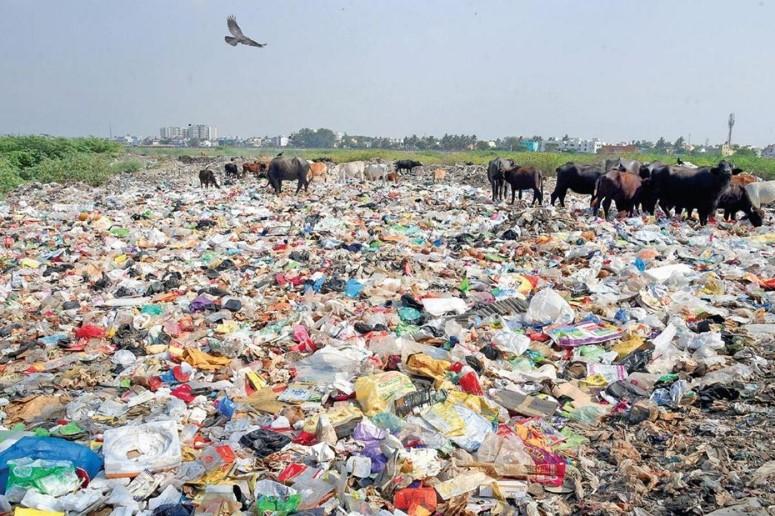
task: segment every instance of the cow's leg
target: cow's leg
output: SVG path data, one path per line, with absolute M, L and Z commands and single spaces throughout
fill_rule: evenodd
M 496 201 L 496 183 L 494 180 L 490 180 L 492 193 L 492 200 L 494 204 Z
M 532 204 L 534 204 L 538 203 L 539 207 L 543 202 L 543 197 L 542 193 L 538 188 L 534 188 L 533 192 L 534 196 Z
M 511 204 L 513 205 L 515 202 L 515 197 L 516 189 L 512 186 Z M 521 189 L 520 191 L 520 200 L 521 198 Z

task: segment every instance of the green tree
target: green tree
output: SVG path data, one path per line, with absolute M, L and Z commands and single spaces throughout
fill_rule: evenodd
M 673 145 L 673 148 L 675 152 L 680 152 L 683 150 L 685 143 L 683 136 L 679 136 L 676 140 Z

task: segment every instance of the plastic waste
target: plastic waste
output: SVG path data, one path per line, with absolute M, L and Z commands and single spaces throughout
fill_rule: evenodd
M 557 292 L 550 288 L 546 288 L 536 293 L 531 299 L 526 315 L 527 320 L 532 323 L 545 324 L 569 324 L 573 322 L 575 315 L 573 310 L 570 306 Z
M 171 469 L 178 466 L 181 461 L 181 448 L 178 435 L 177 423 L 173 421 L 160 421 L 137 425 L 112 428 L 105 431 L 104 436 L 103 452 L 105 459 L 105 475 L 109 478 L 133 477 L 144 471 L 155 472 Z

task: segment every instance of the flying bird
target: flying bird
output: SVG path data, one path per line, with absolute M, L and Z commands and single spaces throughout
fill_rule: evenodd
M 237 23 L 235 16 L 229 16 L 227 19 L 227 25 L 229 32 L 234 36 L 225 36 L 224 38 L 227 43 L 232 46 L 236 46 L 238 44 L 242 44 L 261 48 L 262 47 L 266 46 L 266 43 L 259 43 L 245 36 Z

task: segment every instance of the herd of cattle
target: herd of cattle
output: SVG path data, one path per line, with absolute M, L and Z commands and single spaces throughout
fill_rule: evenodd
M 605 160 L 600 164 L 581 165 L 569 162 L 556 169 L 556 186 L 549 199 L 552 205 L 558 200 L 563 208 L 567 190 L 591 196 L 590 206 L 596 216 L 601 205 L 607 218 L 612 202 L 618 211 L 633 215 L 637 209 L 653 215 L 658 207 L 667 215 L 674 209 L 677 216 L 685 210 L 688 217 L 697 209 L 701 225 L 705 225 L 717 209 L 722 209 L 727 220 L 733 220 L 741 210 L 755 227 L 763 224 L 763 206 L 775 201 L 775 181 L 759 181 L 755 176 L 745 173 L 727 160 L 721 160 L 716 166 L 700 167 L 679 161 L 675 166 L 658 162 L 646 163 L 618 158 Z M 497 158 L 488 164 L 487 177 L 491 185 L 493 203 L 502 199 L 508 184 L 512 189 L 512 204 L 517 190 L 521 200 L 522 190 L 534 190 L 533 203 L 543 203 L 543 174 L 534 167 L 521 167 L 509 159 Z
M 654 215 L 658 206 L 665 214 L 685 212 L 689 216 L 697 209 L 701 225 L 705 225 L 717 209 L 722 209 L 727 220 L 735 218 L 738 211 L 742 211 L 755 227 L 763 224 L 763 206 L 775 201 L 775 181 L 763 181 L 734 167 L 731 162 L 722 159 L 716 166 L 700 167 L 679 161 L 675 166 L 658 162 L 646 163 L 618 158 L 606 160 L 598 164 L 577 164 L 570 161 L 556 169 L 556 186 L 550 197 L 552 206 L 557 200 L 563 208 L 568 190 L 581 194 L 592 195 L 590 205 L 595 215 L 602 208 L 607 218 L 612 202 L 618 211 L 633 215 L 638 210 Z M 306 191 L 311 180 L 326 180 L 330 174 L 342 182 L 347 179 L 397 181 L 400 174 L 424 165 L 416 160 L 399 160 L 394 163 L 356 161 L 337 164 L 326 158 L 314 161 L 279 155 L 273 158 L 266 157 L 242 164 L 242 172 L 234 160 L 224 165 L 226 179 L 236 179 L 250 173 L 267 180 L 277 194 L 281 191 L 283 181 L 297 181 L 297 194 L 303 187 Z M 520 166 L 511 159 L 497 158 L 488 163 L 487 177 L 492 189 L 493 203 L 501 202 L 510 186 L 512 205 L 518 192 L 520 200 L 523 190 L 533 190 L 533 204 L 543 204 L 544 173 L 534 166 Z M 199 172 L 200 186 L 205 187 L 219 187 L 214 171 L 207 168 Z M 444 168 L 435 168 L 432 175 L 434 182 L 443 181 L 447 173 Z

